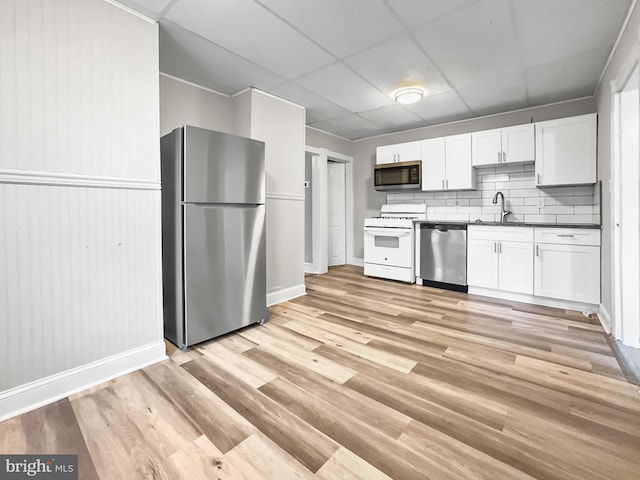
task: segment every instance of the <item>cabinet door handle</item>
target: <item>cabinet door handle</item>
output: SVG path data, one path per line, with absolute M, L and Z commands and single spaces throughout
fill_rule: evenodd
M 539 255 L 539 247 L 540 246 L 536 245 L 536 257 L 540 256 Z
M 537 176 L 537 184 L 540 184 L 541 182 L 541 174 L 538 173 Z
M 446 188 L 448 189 L 449 188 L 448 185 L 448 178 L 446 181 Z
M 502 152 L 498 152 L 498 162 L 500 163 L 502 162 L 501 153 Z
M 494 242 L 494 253 L 497 253 L 497 242 Z
M 445 188 L 444 179 L 441 180 L 442 184 L 442 189 L 444 189 Z
M 502 152 L 502 159 L 503 163 L 506 162 L 506 152 Z
M 502 251 L 502 243 L 500 242 L 498 243 L 499 247 L 499 252 L 501 255 Z
M 572 234 L 558 234 L 558 237 L 572 238 L 575 236 Z

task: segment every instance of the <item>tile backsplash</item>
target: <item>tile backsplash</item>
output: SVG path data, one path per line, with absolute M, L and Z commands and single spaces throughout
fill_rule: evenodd
M 600 184 L 585 186 L 535 188 L 535 167 L 532 163 L 523 165 L 507 165 L 475 169 L 477 178 L 476 191 L 393 193 L 387 195 L 387 203 L 423 202 L 427 204 L 427 220 L 474 221 L 478 219 L 485 221 L 500 221 L 500 204 L 494 205 L 492 200 L 497 191 L 504 193 L 506 208 L 513 213 L 507 217 L 507 221 L 517 221 L 537 223 L 563 224 L 578 223 L 600 224 Z

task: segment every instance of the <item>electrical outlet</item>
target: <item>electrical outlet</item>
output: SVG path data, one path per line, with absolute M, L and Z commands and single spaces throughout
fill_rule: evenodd
M 545 205 L 544 198 L 539 198 L 537 201 L 537 207 L 540 208 L 544 208 Z

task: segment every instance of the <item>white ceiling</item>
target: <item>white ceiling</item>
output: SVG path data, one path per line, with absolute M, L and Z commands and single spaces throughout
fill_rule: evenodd
M 160 22 L 160 71 L 229 95 L 253 86 L 307 107 L 307 125 L 350 139 L 360 138 L 593 95 L 632 0 L 119 0 L 120 2 Z M 406 107 L 393 102 L 392 93 L 400 87 L 422 85 L 429 93 L 421 103 Z

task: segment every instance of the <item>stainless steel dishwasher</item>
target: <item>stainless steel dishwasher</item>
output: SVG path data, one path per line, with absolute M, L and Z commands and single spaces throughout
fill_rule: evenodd
M 420 223 L 420 242 L 419 246 L 420 266 L 420 275 L 424 285 L 467 292 L 467 224 L 457 223 Z

